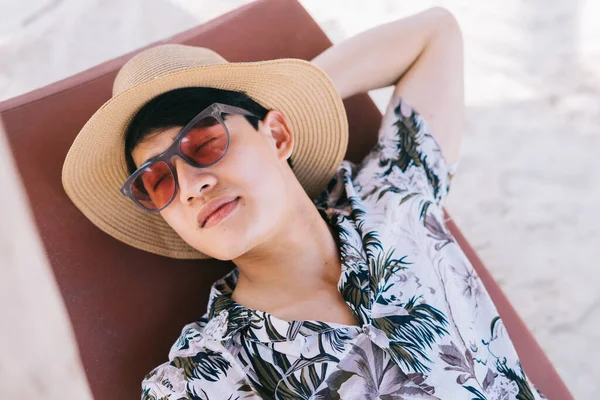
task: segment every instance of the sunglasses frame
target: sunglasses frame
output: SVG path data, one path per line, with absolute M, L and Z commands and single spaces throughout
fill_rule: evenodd
M 161 211 L 170 205 L 176 197 L 179 189 L 178 179 L 176 169 L 170 161 L 174 156 L 178 156 L 183 159 L 186 163 L 198 168 L 204 168 L 212 166 L 222 159 L 227 152 L 230 144 L 230 133 L 221 114 L 232 114 L 253 116 L 258 118 L 255 114 L 247 110 L 233 106 L 215 102 L 199 113 L 185 126 L 181 130 L 177 135 L 172 145 L 163 152 L 149 159 L 128 177 L 120 189 L 122 195 L 129 198 L 139 207 L 145 211 L 152 213 L 156 213 Z M 199 121 L 204 118 L 209 116 L 215 118 L 223 127 L 225 131 L 227 139 L 227 143 L 223 152 L 216 160 L 209 164 L 205 165 L 198 164 L 187 157 L 181 150 L 181 142 L 183 138 L 192 127 Z M 154 210 L 149 209 L 141 204 L 135 197 L 132 190 L 132 187 L 136 179 L 151 165 L 157 162 L 164 162 L 168 167 L 173 175 L 175 182 L 175 186 L 173 195 L 169 201 L 163 206 Z

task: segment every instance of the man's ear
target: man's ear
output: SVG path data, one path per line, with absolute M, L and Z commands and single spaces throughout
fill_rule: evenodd
M 292 132 L 284 115 L 280 111 L 272 110 L 268 112 L 263 121 L 266 127 L 270 130 L 271 136 L 274 140 L 279 159 L 283 161 L 288 159 L 292 153 L 294 144 L 294 137 Z

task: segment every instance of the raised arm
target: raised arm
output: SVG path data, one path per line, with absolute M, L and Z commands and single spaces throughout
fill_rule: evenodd
M 399 95 L 426 119 L 448 163 L 453 163 L 458 160 L 461 141 L 465 125 L 464 88 L 464 70 L 462 34 L 454 16 L 442 7 L 435 7 L 408 17 L 381 25 L 361 33 L 329 48 L 311 61 L 326 72 L 333 81 L 343 99 L 358 93 L 389 86 L 395 85 L 394 95 Z

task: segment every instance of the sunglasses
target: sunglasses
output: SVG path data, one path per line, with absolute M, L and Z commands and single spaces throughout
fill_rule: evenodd
M 204 168 L 214 165 L 223 157 L 229 148 L 230 140 L 230 133 L 227 124 L 224 120 L 223 114 L 235 114 L 252 116 L 256 117 L 256 115 L 244 109 L 219 103 L 213 103 L 190 121 L 178 134 L 172 145 L 162 153 L 149 159 L 136 170 L 125 182 L 120 190 L 123 195 L 129 198 L 138 206 L 148 212 L 159 212 L 169 205 L 175 198 L 179 187 L 176 170 L 171 161 L 174 156 L 178 156 L 191 165 L 198 168 Z

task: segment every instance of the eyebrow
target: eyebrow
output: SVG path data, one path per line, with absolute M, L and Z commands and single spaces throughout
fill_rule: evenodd
M 181 131 L 181 128 L 171 139 L 172 139 L 172 141 L 166 149 L 160 152 L 156 153 L 157 152 L 151 153 L 152 155 L 140 163 L 140 167 L 150 161 L 153 160 L 170 148 Z M 165 131 L 161 132 L 158 132 L 157 135 L 164 132 Z

